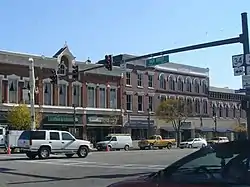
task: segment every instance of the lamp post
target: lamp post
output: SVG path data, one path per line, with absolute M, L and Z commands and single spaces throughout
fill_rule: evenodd
M 73 129 L 74 133 L 74 136 L 76 136 L 76 105 L 75 104 L 71 105 L 73 106 L 73 125 L 74 125 L 73 127 L 74 131 Z
M 30 66 L 29 65 L 29 70 L 30 86 L 30 104 L 31 120 L 31 130 L 35 130 L 36 129 L 35 118 L 35 105 L 34 107 L 35 103 L 34 101 L 35 87 L 35 83 L 34 62 L 33 58 L 29 58 Z
M 151 135 L 151 128 L 150 124 L 151 126 L 150 122 L 151 118 L 150 120 L 150 109 L 148 107 L 147 111 L 149 113 L 147 113 L 148 115 L 147 119 L 148 125 L 147 138 L 149 139 Z
M 214 126 L 214 131 L 216 137 L 217 135 L 217 117 L 216 113 L 218 113 L 214 110 L 216 110 L 214 106 L 213 110 L 213 114 Z

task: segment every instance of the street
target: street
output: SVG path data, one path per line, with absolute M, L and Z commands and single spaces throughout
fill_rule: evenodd
M 67 158 L 60 156 L 53 156 L 52 158 L 45 160 L 27 160 L 25 155 L 14 154 L 12 155 L 0 155 L 0 159 L 1 165 L 0 169 L 1 173 L 0 180 L 8 186 L 23 187 L 41 187 L 46 185 L 48 187 L 56 186 L 65 187 L 71 186 L 78 187 L 105 187 L 113 182 L 119 181 L 127 178 L 145 174 L 154 171 L 161 169 L 182 157 L 194 151 L 194 149 L 182 149 L 184 150 L 177 149 L 167 150 L 138 151 L 132 151 L 124 152 L 126 151 L 106 152 L 92 152 L 87 158 L 83 159 L 75 157 L 73 158 Z

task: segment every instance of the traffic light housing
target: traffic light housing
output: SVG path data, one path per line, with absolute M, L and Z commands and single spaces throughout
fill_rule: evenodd
M 113 58 L 112 55 L 105 55 L 105 64 L 104 64 L 106 69 L 109 69 L 107 70 L 112 71 L 113 62 Z
M 50 76 L 51 82 L 53 84 L 57 84 L 58 82 L 58 76 L 55 70 L 52 70 L 52 76 Z
M 72 78 L 76 80 L 78 80 L 79 75 L 78 77 L 79 73 L 79 69 L 77 65 L 75 65 L 71 68 L 73 68 L 72 74 Z

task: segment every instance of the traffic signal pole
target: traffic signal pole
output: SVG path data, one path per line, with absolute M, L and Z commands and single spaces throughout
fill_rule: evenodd
M 209 48 L 213 47 L 226 45 L 239 43 L 243 44 L 243 47 L 244 59 L 246 54 L 249 54 L 249 36 L 248 31 L 247 12 L 246 14 L 245 12 L 241 14 L 242 28 L 242 33 L 237 37 L 221 40 L 205 43 L 193 45 L 188 46 L 179 48 L 162 51 L 160 52 L 152 53 L 123 60 L 124 63 L 133 61 L 137 60 L 150 58 L 160 56 L 177 53 L 195 50 L 200 49 Z M 247 128 L 249 139 L 250 137 L 250 106 L 249 106 L 246 110 L 247 118 Z M 249 98 L 249 105 L 250 105 L 250 92 L 250 88 L 246 89 L 246 97 Z M 244 61 L 245 71 L 247 66 L 245 60 Z M 244 74 L 247 74 L 246 70 Z

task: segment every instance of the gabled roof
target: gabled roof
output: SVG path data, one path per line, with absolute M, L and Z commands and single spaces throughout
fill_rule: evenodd
M 67 49 L 67 46 L 65 46 L 61 48 L 53 55 L 53 58 L 57 58 L 63 51 Z

